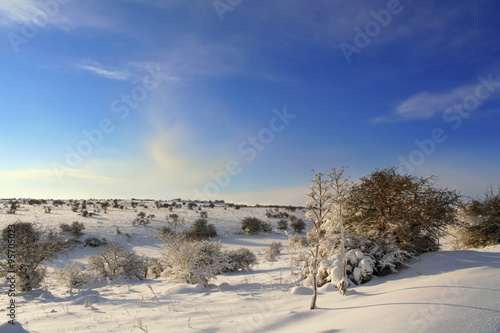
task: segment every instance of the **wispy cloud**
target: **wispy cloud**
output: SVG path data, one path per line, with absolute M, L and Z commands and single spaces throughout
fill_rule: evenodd
M 0 24 L 7 25 L 22 23 L 32 20 L 36 16 L 44 13 L 37 4 L 36 0 L 4 0 L 0 2 L 0 16 L 4 19 L 0 20 Z
M 380 116 L 370 120 L 374 123 L 392 122 L 429 119 L 439 114 L 453 111 L 454 106 L 463 103 L 466 98 L 474 95 L 476 85 L 471 84 L 457 87 L 446 92 L 432 93 L 425 91 L 420 92 L 414 95 L 397 105 L 391 114 Z
M 75 67 L 92 73 L 103 77 L 115 80 L 127 80 L 130 78 L 130 74 L 128 70 L 114 68 L 100 64 L 101 63 L 94 61 L 90 61 L 92 62 L 76 64 Z
M 0 183 L 4 183 L 16 181 L 39 181 L 49 183 L 59 183 L 56 173 L 51 169 L 34 169 L 30 170 L 0 171 Z M 60 173 L 64 173 L 65 181 L 73 183 L 76 182 L 82 182 L 98 184 L 119 184 L 122 180 L 120 179 L 107 177 L 94 172 L 82 169 L 78 169 L 66 168 L 68 169 L 59 170 Z

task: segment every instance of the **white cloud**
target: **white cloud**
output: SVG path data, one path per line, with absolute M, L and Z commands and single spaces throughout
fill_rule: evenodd
M 5 25 L 8 25 L 22 23 L 33 20 L 33 18 L 44 13 L 37 5 L 35 0 L 4 0 L 0 2 L 0 14 L 3 18 L 0 22 Z
M 456 112 L 459 107 L 468 101 L 468 99 L 472 99 L 478 104 L 474 107 L 480 106 L 491 94 L 483 87 L 479 90 L 481 96 L 478 95 L 478 88 L 482 83 L 476 84 L 472 84 L 460 86 L 445 92 L 435 93 L 424 91 L 418 93 L 405 100 L 396 106 L 391 114 L 380 116 L 370 120 L 374 123 L 393 122 L 415 120 L 429 119 L 439 114 Z M 487 93 L 484 98 L 481 94 Z
M 38 181 L 52 184 L 56 183 L 72 182 L 70 183 L 81 182 L 99 184 L 118 184 L 122 181 L 121 179 L 106 177 L 94 172 L 82 169 L 77 169 L 67 168 L 56 171 L 52 169 L 38 169 L 26 170 L 4 171 L 0 171 L 0 183 L 23 181 Z M 62 182 L 58 179 L 58 174 L 64 177 Z
M 128 80 L 130 77 L 129 71 L 120 69 L 113 68 L 109 66 L 105 66 L 96 61 L 92 61 L 87 64 L 83 63 L 75 65 L 75 67 L 95 74 L 101 76 L 111 79 L 118 80 Z

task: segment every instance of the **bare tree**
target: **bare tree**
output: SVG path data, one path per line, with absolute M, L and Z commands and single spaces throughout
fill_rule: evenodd
M 338 221 L 339 228 L 341 232 L 341 247 L 342 269 L 342 279 L 339 286 L 339 292 L 344 295 L 347 288 L 346 277 L 346 267 L 347 263 L 345 247 L 345 232 L 343 220 L 343 206 L 345 201 L 348 197 L 349 193 L 349 188 L 350 184 L 348 178 L 343 177 L 344 172 L 347 167 L 343 167 L 339 170 L 333 167 L 333 171 L 329 174 L 330 180 L 330 187 L 334 194 L 331 198 L 331 204 L 338 206 L 338 215 L 339 223 Z M 332 214 L 334 211 L 334 207 L 332 207 L 331 212 Z
M 456 192 L 445 189 L 440 189 L 435 186 L 435 176 L 427 178 L 398 174 L 396 166 L 381 170 L 377 169 L 368 176 L 361 178 L 359 183 L 353 186 L 350 191 L 350 195 L 344 206 L 347 210 L 346 229 L 350 232 L 363 238 L 377 240 L 383 243 L 394 244 L 400 248 L 415 254 L 431 250 L 437 249 L 441 232 L 450 224 L 455 221 L 455 209 L 460 197 Z
M 313 277 L 313 294 L 311 302 L 310 309 L 316 309 L 317 291 L 317 286 L 318 260 L 321 237 L 321 227 L 327 220 L 330 209 L 330 202 L 331 194 L 329 191 L 331 185 L 322 173 L 317 173 L 313 170 L 316 176 L 313 180 L 314 185 L 309 186 L 311 191 L 308 195 L 311 199 L 306 203 L 306 207 L 310 209 L 306 215 L 307 218 L 312 220 L 314 224 L 312 232 L 316 234 L 314 247 L 311 251 L 313 263 L 313 268 L 311 273 Z

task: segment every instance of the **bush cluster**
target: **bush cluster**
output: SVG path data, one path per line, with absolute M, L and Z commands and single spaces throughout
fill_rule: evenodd
M 95 271 L 97 275 L 112 279 L 117 277 L 134 278 L 134 277 L 142 279 L 146 276 L 147 268 L 147 261 L 144 257 L 140 257 L 132 251 L 124 248 L 116 244 L 112 244 L 107 246 L 97 254 L 89 257 L 87 268 L 90 271 Z
M 260 232 L 269 232 L 271 231 L 271 227 L 269 223 L 255 217 L 245 217 L 241 222 L 241 229 L 248 234 L 256 234 Z
M 217 232 L 215 227 L 213 224 L 209 224 L 207 219 L 201 218 L 196 220 L 187 233 L 187 237 L 188 237 L 194 240 L 198 240 L 209 239 L 213 238 L 217 236 Z
M 457 233 L 457 247 L 461 248 L 482 247 L 494 245 L 500 242 L 500 187 L 498 193 L 494 193 L 492 189 L 486 193 L 485 198 L 481 200 L 474 200 L 464 207 L 459 210 L 459 220 L 461 224 L 460 228 Z
M 255 255 L 249 250 L 244 248 L 236 250 L 221 250 L 221 244 L 217 242 L 207 241 L 188 241 L 184 240 L 179 242 L 166 242 L 165 245 L 166 250 L 161 259 L 152 261 L 148 269 L 148 277 L 155 277 L 162 276 L 168 278 L 168 282 L 196 284 L 201 283 L 207 285 L 209 279 L 214 278 L 216 274 L 244 269 L 248 269 L 249 266 L 256 261 Z
M 78 238 L 82 236 L 84 232 L 82 232 L 85 228 L 84 224 L 80 222 L 75 221 L 70 225 L 64 223 L 60 224 L 60 228 L 62 232 L 66 232 L 71 234 L 73 237 Z

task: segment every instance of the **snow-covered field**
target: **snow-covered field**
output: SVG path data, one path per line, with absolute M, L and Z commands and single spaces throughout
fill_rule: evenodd
M 466 251 L 443 251 L 421 255 L 409 268 L 385 277 L 376 277 L 364 285 L 350 287 L 343 298 L 330 284 L 320 287 L 317 310 L 309 310 L 312 290 L 299 286 L 300 278 L 297 270 L 291 271 L 287 236 L 276 228 L 277 219 L 265 218 L 266 208 L 242 208 L 238 210 L 230 207 L 217 206 L 202 209 L 208 213 L 208 221 L 216 226 L 223 248 L 247 247 L 256 253 L 259 261 L 250 270 L 223 274 L 212 280 L 209 289 L 200 285 L 166 284 L 164 279 L 144 280 L 120 280 L 82 290 L 65 288 L 56 278 L 55 271 L 74 261 L 84 266 L 89 256 L 98 252 L 100 248 L 79 248 L 53 262 L 46 263 L 49 270 L 42 289 L 16 295 L 16 319 L 27 332 L 289 332 L 500 332 L 500 246 Z M 162 249 L 161 243 L 153 237 L 157 228 L 165 224 L 167 214 L 177 213 L 192 222 L 200 216 L 199 210 L 177 209 L 170 213 L 166 208 L 157 209 L 151 201 L 148 208 L 138 207 L 136 212 L 128 203 L 126 209 L 111 208 L 92 217 L 83 217 L 68 206 L 56 207 L 48 215 L 42 206 L 23 205 L 16 214 L 7 214 L 5 209 L 0 210 L 0 229 L 17 221 L 37 223 L 41 226 L 58 229 L 61 223 L 83 222 L 85 226 L 83 239 L 90 236 L 102 237 L 149 257 L 160 257 Z M 255 216 L 271 222 L 274 232 L 252 236 L 238 234 L 241 218 Z M 0 332 L 25 332 L 20 327 L 7 324 L 8 288 L 4 283 L 0 288 Z M 265 261 L 265 249 L 274 241 L 281 241 L 284 247 L 276 261 Z M 149 226 L 133 226 L 132 222 L 140 211 L 156 215 Z M 293 215 L 304 219 L 304 211 L 297 210 Z M 117 226 L 122 234 L 115 234 Z

